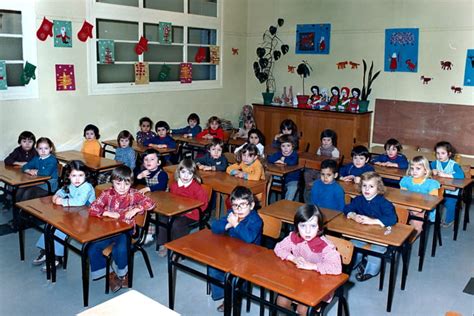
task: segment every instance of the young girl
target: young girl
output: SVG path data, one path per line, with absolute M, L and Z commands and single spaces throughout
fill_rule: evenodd
M 381 177 L 375 172 L 366 172 L 361 175 L 361 180 L 360 189 L 362 194 L 354 198 L 349 205 L 344 206 L 344 214 L 349 218 L 361 224 L 370 225 L 378 225 L 382 227 L 391 227 L 397 223 L 397 216 L 393 204 L 383 197 L 385 190 Z M 362 282 L 370 279 L 379 273 L 381 265 L 381 258 L 375 256 L 367 255 L 364 259 L 361 253 L 358 253 L 356 261 L 354 266 L 357 267 L 356 279 Z M 373 244 L 370 244 L 370 250 L 379 253 L 386 253 L 386 247 Z M 351 240 L 355 246 L 361 248 L 368 243 L 357 240 Z
M 197 134 L 196 138 L 199 139 L 210 139 L 217 138 L 223 140 L 224 140 L 224 132 L 221 126 L 221 121 L 218 117 L 214 116 L 211 116 L 208 121 L 207 128 L 198 134 Z
M 85 138 L 81 150 L 81 152 L 97 156 L 101 156 L 101 146 L 99 141 L 100 137 L 99 131 L 98 127 L 92 124 L 88 124 L 84 129 L 83 135 Z
M 460 179 L 464 179 L 464 173 L 459 164 L 452 159 L 455 156 L 456 152 L 453 146 L 449 142 L 441 141 L 436 144 L 434 148 L 437 160 L 430 163 L 433 171 L 433 175 L 441 177 Z M 454 221 L 455 211 L 457 199 L 453 197 L 446 196 L 444 203 L 446 210 L 443 226 L 448 227 L 452 225 Z M 455 195 L 459 195 L 459 189 L 455 190 L 445 190 L 445 194 Z
M 177 217 L 173 223 L 171 230 L 171 239 L 173 240 L 189 234 L 190 230 L 189 225 L 198 221 L 200 217 L 199 212 L 202 212 L 207 209 L 208 201 L 208 194 L 202 187 L 200 183 L 202 182 L 198 172 L 197 167 L 193 160 L 185 157 L 178 165 L 175 172 L 174 177 L 176 181 L 170 185 L 170 192 L 177 195 L 191 198 L 202 202 L 203 204 L 199 209 L 195 209 L 181 216 Z M 159 225 L 158 241 L 157 241 L 160 246 L 159 255 L 163 257 L 166 255 L 167 251 L 162 245 L 171 240 L 167 240 L 167 232 L 165 228 Z M 160 216 L 160 221 L 164 223 L 168 222 L 168 218 L 164 216 Z
M 65 165 L 64 180 L 64 186 L 59 190 L 55 194 L 52 198 L 53 203 L 65 207 L 89 205 L 95 200 L 95 192 L 93 187 L 87 180 L 89 176 L 89 170 L 82 161 L 74 160 Z M 41 235 L 36 245 L 40 250 L 38 257 L 33 262 L 34 265 L 40 265 L 46 260 L 45 249 L 44 235 Z M 62 262 L 62 258 L 64 255 L 64 246 L 60 243 L 55 241 L 55 264 L 57 268 Z M 57 229 L 54 234 L 62 240 L 66 240 L 66 234 Z M 46 272 L 46 265 L 44 265 L 41 270 Z
M 428 159 L 422 156 L 416 156 L 410 161 L 410 165 L 406 176 L 401 179 L 400 184 L 400 189 L 419 193 L 428 194 L 437 196 L 440 187 L 440 183 L 434 179 L 430 179 L 431 171 Z M 423 221 L 411 220 L 410 223 L 416 230 L 418 235 L 422 232 Z M 415 212 L 411 211 L 410 214 L 417 217 L 424 218 L 424 211 L 420 212 Z M 429 219 L 434 222 L 436 209 L 429 213 Z
M 113 170 L 111 178 L 112 184 L 112 188 L 106 189 L 91 205 L 89 212 L 91 216 L 112 218 L 121 221 L 134 224 L 134 219 L 135 215 L 143 213 L 154 208 L 155 204 L 151 199 L 131 187 L 133 180 L 133 175 L 131 169 L 126 166 L 119 166 Z M 92 280 L 97 280 L 105 275 L 106 264 L 106 260 L 102 253 L 103 250 L 111 244 L 113 244 L 112 257 L 115 263 L 115 272 L 111 272 L 108 277 L 111 291 L 115 292 L 124 286 L 128 286 L 128 274 L 127 237 L 125 232 L 120 235 L 91 243 L 88 250 L 88 255 L 90 259 L 91 273 Z
M 249 118 L 249 116 L 253 117 L 253 109 L 251 105 L 244 105 L 242 108 L 242 110 L 239 116 L 239 128 L 243 128 L 244 127 L 244 123 L 248 116 Z
M 195 113 L 191 113 L 187 118 L 188 126 L 178 129 L 172 129 L 172 133 L 175 134 L 181 134 L 185 137 L 196 137 L 196 135 L 202 131 L 202 129 L 200 125 L 200 120 L 199 116 Z
M 391 138 L 385 143 L 384 147 L 386 154 L 377 155 L 372 161 L 373 164 L 388 167 L 392 167 L 402 169 L 408 168 L 408 161 L 406 157 L 401 153 L 402 149 L 402 145 L 397 139 Z
M 157 135 L 152 130 L 151 131 L 153 124 L 152 120 L 148 117 L 142 117 L 139 121 L 140 132 L 139 130 L 136 135 L 136 139 L 139 144 L 143 145 L 144 142 L 150 140 Z
M 248 138 L 248 135 L 249 131 L 256 128 L 255 122 L 253 117 L 251 116 L 247 116 L 244 121 L 244 126 L 240 128 L 236 134 L 234 134 L 233 139 L 242 138 Z
M 305 204 L 297 208 L 294 218 L 295 231 L 290 233 L 287 237 L 275 245 L 274 253 L 283 260 L 287 260 L 292 262 L 300 269 L 317 271 L 321 274 L 329 274 L 334 275 L 341 274 L 342 270 L 340 255 L 333 244 L 323 235 L 323 215 L 317 206 Z M 287 309 L 291 309 L 292 300 L 279 294 L 277 300 L 277 304 Z M 306 315 L 308 307 L 302 304 L 297 304 L 297 313 L 301 315 Z
M 130 132 L 125 129 L 118 134 L 117 138 L 117 142 L 119 146 L 116 150 L 115 155 L 115 160 L 120 161 L 133 170 L 135 168 L 136 160 L 136 153 L 132 147 L 134 139 Z
M 279 138 L 283 135 L 291 135 L 295 138 L 297 145 L 299 138 L 298 129 L 295 123 L 290 119 L 286 119 L 281 122 L 280 127 L 280 133 L 276 134 L 273 140 L 272 145 L 273 148 L 280 148 Z
M 236 154 L 237 155 L 240 150 L 247 144 L 253 144 L 258 147 L 257 148 L 259 153 L 259 156 L 263 158 L 265 157 L 264 148 L 264 137 L 261 131 L 257 129 L 251 129 L 248 133 L 248 138 L 247 142 L 240 146 L 235 149 L 234 154 Z
M 247 180 L 265 180 L 265 175 L 263 166 L 258 158 L 258 150 L 256 146 L 252 144 L 246 144 L 239 153 L 236 160 L 240 162 L 228 166 L 226 172 L 232 176 L 233 176 Z
M 34 147 L 36 140 L 34 134 L 28 131 L 23 131 L 18 138 L 18 142 L 19 146 L 12 152 L 6 157 L 4 161 L 5 165 L 12 165 L 21 167 L 22 166 L 31 160 L 36 156 L 37 156 L 37 152 Z

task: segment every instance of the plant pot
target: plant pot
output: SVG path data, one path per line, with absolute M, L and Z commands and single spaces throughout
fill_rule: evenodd
M 262 92 L 263 99 L 264 105 L 271 105 L 271 104 L 273 100 L 274 92 Z
M 297 95 L 298 104 L 298 108 L 310 108 L 310 107 L 307 102 L 308 102 L 309 96 L 307 95 Z
M 368 111 L 369 101 L 370 100 L 363 100 L 359 101 L 359 112 L 362 113 L 366 112 Z

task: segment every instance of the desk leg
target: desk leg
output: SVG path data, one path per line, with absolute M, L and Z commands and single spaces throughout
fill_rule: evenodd
M 469 214 L 470 208 L 472 201 L 472 191 L 473 183 L 472 183 L 464 190 L 465 202 L 465 209 L 463 225 L 463 229 L 465 232 L 467 228 L 467 224 L 469 223 Z
M 16 205 L 16 199 L 18 188 L 17 186 L 13 186 L 12 193 L 12 206 L 13 226 L 13 230 L 19 230 L 20 220 L 20 211 L 18 207 Z M 21 259 L 24 260 L 24 259 L 25 258 Z
M 174 265 L 173 261 L 175 256 L 177 261 L 178 260 L 177 255 L 175 255 L 173 251 L 169 250 L 168 251 L 168 287 L 169 305 L 168 303 L 169 308 L 174 310 L 175 290 L 176 283 L 175 285 L 176 268 L 173 267 Z
M 406 240 L 404 244 L 402 247 L 402 258 L 403 264 L 402 275 L 401 290 L 405 290 L 406 282 L 408 271 L 410 257 L 411 249 L 411 244 L 407 241 Z
M 391 259 L 390 272 L 389 285 L 387 303 L 387 312 L 391 312 L 392 303 L 393 299 L 395 283 L 396 278 L 397 264 L 397 259 L 398 253 L 396 249 L 389 249 L 388 251 L 390 252 L 389 256 Z
M 166 228 L 167 238 L 167 242 L 170 242 L 172 239 L 172 226 L 175 220 L 175 218 L 174 216 L 170 216 L 167 221 Z
M 24 229 L 23 222 L 24 221 L 20 220 L 18 222 L 18 230 L 19 242 L 20 256 L 20 260 L 23 261 L 25 260 L 24 247 Z M 18 214 L 19 219 L 21 214 L 21 209 Z M 15 209 L 15 205 L 13 203 L 13 209 Z
M 232 311 L 232 275 L 228 272 L 227 272 L 224 277 L 224 315 L 226 316 L 230 316 Z
M 82 247 L 81 255 L 82 273 L 83 300 L 84 306 L 85 307 L 89 306 L 88 305 L 89 283 L 89 262 L 88 253 L 89 243 L 85 243 Z
M 215 213 L 216 219 L 218 219 L 220 218 L 221 208 L 222 193 L 220 192 L 216 192 L 216 215 Z
M 56 271 L 54 263 L 54 236 L 53 238 L 54 231 L 54 227 L 46 223 L 44 227 L 44 239 L 45 243 L 46 263 L 45 261 L 46 266 L 46 270 L 47 280 L 51 280 L 54 283 L 56 280 Z M 52 270 L 52 269 L 54 269 L 54 274 Z
M 428 231 L 429 227 L 428 222 L 428 216 L 429 212 L 425 210 L 423 218 L 422 231 L 420 235 L 419 254 L 418 252 L 419 258 L 419 260 L 418 271 L 422 271 L 426 249 L 426 237 L 429 233 Z
M 338 297 L 338 310 L 337 315 L 340 316 L 344 315 L 345 316 L 350 316 L 349 311 L 348 305 L 347 301 L 345 297 L 345 285 L 341 285 L 336 291 L 334 295 Z M 310 307 L 308 311 L 308 315 L 311 315 L 311 311 L 315 309 L 314 307 Z
M 131 250 L 131 236 L 132 232 L 130 232 L 126 234 L 127 238 L 127 247 L 128 267 L 128 288 L 132 288 L 133 284 L 134 261 L 134 256 L 132 251 Z
M 239 294 L 239 290 L 243 282 L 240 278 L 236 277 L 232 279 L 232 302 L 233 316 L 239 316 L 241 315 L 242 295 Z
M 458 234 L 460 217 L 461 205 L 462 199 L 464 192 L 461 188 L 457 198 L 455 209 L 454 229 L 454 231 L 453 240 L 457 240 L 457 236 Z
M 432 245 L 432 249 L 431 256 L 434 257 L 436 253 L 436 249 L 438 241 L 439 241 L 439 245 L 442 246 L 441 232 L 440 230 L 441 206 L 439 203 L 436 208 L 435 220 L 434 227 Z

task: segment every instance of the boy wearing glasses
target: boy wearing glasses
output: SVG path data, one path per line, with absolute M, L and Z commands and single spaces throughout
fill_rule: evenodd
M 213 222 L 211 228 L 213 233 L 218 234 L 227 234 L 231 237 L 237 238 L 247 243 L 261 244 L 261 240 L 263 224 L 262 220 L 254 209 L 255 205 L 254 197 L 250 189 L 242 186 L 237 186 L 232 192 L 230 197 L 232 208 L 225 217 Z M 214 301 L 224 298 L 224 291 L 222 287 L 217 285 L 211 284 L 211 294 Z M 208 275 L 224 282 L 224 272 L 210 267 L 208 269 Z M 224 311 L 223 303 L 216 309 L 220 312 Z

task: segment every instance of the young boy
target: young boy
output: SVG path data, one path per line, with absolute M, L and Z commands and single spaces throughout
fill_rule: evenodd
M 81 152 L 89 154 L 96 156 L 100 156 L 101 154 L 101 146 L 99 141 L 100 137 L 99 131 L 98 127 L 92 124 L 88 124 L 84 129 L 83 135 L 85 139 L 82 146 Z
M 294 166 L 298 164 L 298 155 L 295 149 L 296 145 L 296 142 L 294 137 L 290 135 L 283 135 L 279 138 L 280 146 L 280 151 L 273 154 L 268 157 L 268 162 L 271 163 L 290 166 Z M 294 200 L 298 187 L 298 183 L 300 176 L 300 169 L 289 173 L 285 175 L 285 182 L 284 184 L 286 192 L 285 195 L 285 199 L 290 200 Z
M 265 180 L 264 167 L 258 159 L 258 149 L 255 145 L 251 144 L 246 144 L 239 152 L 239 159 L 240 163 L 236 163 L 231 165 L 227 167 L 226 172 L 232 176 L 233 176 L 247 180 Z
M 402 153 L 401 155 L 402 146 L 398 140 L 391 138 L 385 143 L 384 147 L 386 154 L 377 155 L 376 157 L 372 159 L 372 164 L 388 167 L 392 167 L 402 169 L 408 169 L 408 161 L 406 157 Z
M 225 156 L 222 155 L 223 147 L 223 141 L 215 137 L 208 146 L 208 151 L 205 156 L 200 158 L 196 159 L 196 163 L 199 169 L 205 171 L 226 171 L 227 166 L 228 162 Z
M 178 129 L 173 129 L 172 132 L 174 134 L 181 134 L 185 137 L 196 137 L 202 130 L 201 126 L 198 124 L 200 124 L 200 120 L 199 116 L 195 113 L 191 113 L 187 118 L 188 126 Z
M 137 214 L 141 214 L 155 207 L 155 203 L 150 198 L 145 196 L 135 189 L 131 188 L 133 181 L 133 175 L 131 169 L 126 166 L 119 166 L 113 170 L 111 177 L 113 187 L 106 190 L 92 203 L 89 212 L 91 216 L 113 218 L 122 221 L 134 223 L 133 219 Z M 106 261 L 102 253 L 103 249 L 114 243 L 112 257 L 117 267 L 116 271 L 109 274 L 110 289 L 114 292 L 118 291 L 120 288 L 128 286 L 128 270 L 127 239 L 126 232 L 117 236 L 94 242 L 91 243 L 88 252 L 90 260 L 91 272 L 92 279 L 96 280 L 105 275 Z
M 321 208 L 327 208 L 342 211 L 345 205 L 344 195 L 344 191 L 340 185 L 334 180 L 338 177 L 337 166 L 337 162 L 331 159 L 326 159 L 321 163 L 320 179 L 316 180 L 313 185 L 311 191 L 311 200 L 313 204 Z
M 169 148 L 176 148 L 176 143 L 173 138 L 169 135 L 168 134 L 170 128 L 167 122 L 163 121 L 158 121 L 155 126 L 155 130 L 157 134 L 156 136 L 148 140 L 144 141 L 143 145 L 146 146 L 156 149 Z
M 140 131 L 137 132 L 136 137 L 137 143 L 143 145 L 145 141 L 149 141 L 150 140 L 154 137 L 156 136 L 155 132 L 151 131 L 153 124 L 152 120 L 148 117 L 142 117 L 139 121 L 139 123 Z
M 33 159 L 34 157 L 38 155 L 36 150 L 34 146 L 35 146 L 36 140 L 34 134 L 29 131 L 23 131 L 18 138 L 18 142 L 19 146 L 12 151 L 4 160 L 5 165 L 9 165 L 22 166 Z
M 360 176 L 364 173 L 370 171 L 374 171 L 374 168 L 370 165 L 368 163 L 370 159 L 370 154 L 368 150 L 365 146 L 360 145 L 354 147 L 351 152 L 352 163 L 345 165 L 341 167 L 340 172 L 341 180 L 346 181 L 353 181 L 356 183 L 360 183 Z
M 251 243 L 259 245 L 261 242 L 263 223 L 257 212 L 254 210 L 255 204 L 254 197 L 252 193 L 249 189 L 242 186 L 237 186 L 232 192 L 230 197 L 232 208 L 225 217 L 213 222 L 211 228 L 212 232 L 216 234 L 226 234 L 233 238 L 237 238 L 247 243 Z M 221 300 L 224 296 L 224 291 L 222 287 L 218 285 L 211 284 L 211 295 L 213 300 Z M 208 275 L 219 280 L 224 281 L 224 272 L 210 267 L 208 269 Z M 216 310 L 223 312 L 225 307 L 221 304 Z

